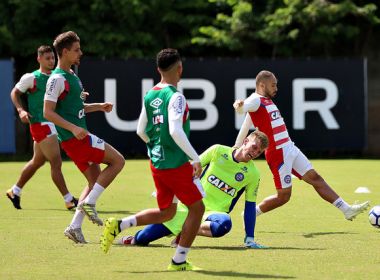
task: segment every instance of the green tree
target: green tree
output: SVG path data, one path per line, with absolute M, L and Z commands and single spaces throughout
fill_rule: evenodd
M 315 0 L 309 1 L 301 0 L 267 1 L 265 5 L 259 1 L 233 0 L 208 0 L 213 4 L 225 7 L 223 11 L 217 14 L 212 25 L 200 27 L 198 35 L 193 38 L 192 43 L 199 45 L 214 46 L 240 55 L 281 57 L 294 56 L 307 56 L 362 55 L 367 48 L 374 31 L 379 35 L 379 11 L 377 5 L 369 1 L 335 1 Z

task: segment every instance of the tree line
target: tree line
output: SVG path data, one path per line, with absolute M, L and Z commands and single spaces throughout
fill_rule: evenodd
M 85 55 L 107 59 L 114 58 L 152 58 L 160 48 L 171 47 L 179 49 L 183 56 L 192 57 L 266 57 L 274 58 L 305 57 L 365 56 L 369 50 L 374 50 L 380 39 L 380 16 L 379 5 L 373 1 L 349 0 L 337 1 L 315 0 L 269 0 L 265 1 L 245 0 L 146 0 L 142 1 L 136 0 L 54 0 L 2 0 L 0 4 L 0 58 L 14 58 L 17 74 L 32 70 L 36 66 L 35 55 L 37 47 L 42 44 L 51 45 L 55 36 L 64 31 L 73 30 L 79 34 Z

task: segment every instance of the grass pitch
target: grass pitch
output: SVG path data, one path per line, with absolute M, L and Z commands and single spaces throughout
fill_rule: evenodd
M 244 205 L 243 199 L 239 201 L 232 213 L 233 229 L 227 236 L 217 239 L 197 237 L 189 256 L 191 261 L 205 270 L 198 272 L 167 272 L 166 268 L 174 252 L 168 237 L 158 240 L 148 247 L 129 247 L 113 246 L 107 256 L 100 250 L 99 239 L 102 229 L 85 220 L 82 230 L 90 243 L 83 246 L 77 245 L 63 236 L 63 231 L 72 219 L 72 212 L 65 210 L 63 200 L 50 179 L 48 164 L 41 168 L 24 188 L 21 201 L 22 210 L 15 210 L 5 195 L 5 191 L 14 184 L 24 163 L 2 162 L 0 166 L 0 184 L 2 193 L 0 197 L 0 279 L 248 279 L 379 279 L 380 269 L 380 231 L 369 225 L 367 213 L 361 214 L 354 222 L 346 221 L 340 211 L 321 199 L 312 188 L 301 181 L 294 180 L 293 194 L 290 203 L 258 218 L 256 228 L 256 241 L 272 248 L 265 250 L 249 250 L 242 247 L 244 235 L 243 221 L 240 215 Z M 102 218 L 113 216 L 119 218 L 135 213 L 143 209 L 157 206 L 151 194 L 154 189 L 147 160 L 128 160 L 123 171 L 99 199 L 97 207 Z M 370 200 L 371 206 L 380 204 L 380 160 L 313 160 L 313 166 L 347 202 Z M 64 162 L 63 171 L 71 192 L 77 197 L 86 182 L 72 162 Z M 258 201 L 275 192 L 266 162 L 260 159 L 257 163 L 262 175 Z M 368 194 L 355 194 L 355 188 L 365 185 L 372 191 Z M 140 228 L 136 228 L 126 233 L 132 234 Z

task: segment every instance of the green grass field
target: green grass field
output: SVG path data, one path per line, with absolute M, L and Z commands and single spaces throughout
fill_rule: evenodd
M 219 239 L 197 237 L 189 256 L 193 263 L 205 269 L 200 272 L 167 272 L 166 268 L 174 252 L 170 246 L 171 239 L 165 238 L 155 242 L 149 247 L 128 247 L 114 246 L 106 256 L 100 249 L 99 238 L 103 229 L 85 220 L 82 230 L 90 243 L 83 246 L 75 245 L 62 234 L 72 217 L 72 212 L 65 210 L 63 201 L 50 178 L 48 164 L 41 168 L 25 187 L 22 196 L 22 210 L 17 211 L 5 196 L 5 190 L 14 184 L 24 163 L 1 162 L 0 167 L 0 184 L 2 193 L 0 197 L 0 279 L 248 279 L 379 279 L 380 269 L 380 232 L 368 223 L 367 213 L 362 214 L 352 222 L 345 220 L 342 213 L 318 197 L 311 187 L 295 179 L 292 199 L 287 205 L 259 217 L 257 221 L 256 236 L 257 241 L 272 248 L 265 250 L 247 250 L 242 247 L 244 232 L 241 214 L 244 204 L 241 199 L 232 213 L 233 227 L 228 235 Z M 154 189 L 147 160 L 128 160 L 123 171 L 99 199 L 97 206 L 101 217 L 123 217 L 143 209 L 156 206 L 156 200 L 150 195 Z M 326 180 L 347 202 L 370 200 L 372 205 L 380 204 L 380 160 L 314 160 L 313 165 Z M 85 180 L 71 161 L 63 164 L 64 175 L 72 193 L 77 196 L 85 184 Z M 275 191 L 266 162 L 261 160 L 256 162 L 262 175 L 258 201 Z M 353 193 L 358 186 L 366 186 L 372 191 L 369 195 Z M 135 233 L 136 229 L 127 233 Z

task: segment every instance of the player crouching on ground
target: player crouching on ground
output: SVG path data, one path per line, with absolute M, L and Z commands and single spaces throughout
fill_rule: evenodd
M 259 172 L 252 160 L 258 157 L 268 146 L 268 138 L 264 133 L 257 130 L 249 135 L 243 142 L 243 145 L 238 149 L 231 147 L 220 145 L 213 145 L 200 155 L 201 164 L 205 171 L 201 179 L 206 195 L 203 199 L 206 211 L 203 217 L 203 221 L 198 231 L 198 235 L 215 238 L 224 236 L 231 230 L 232 226 L 231 218 L 229 214 L 233 209 L 241 195 L 245 192 L 245 210 L 244 214 L 245 232 L 244 245 L 248 248 L 258 249 L 267 247 L 259 244 L 254 241 L 254 233 L 256 217 L 255 211 L 257 194 L 260 178 Z M 183 204 L 179 202 L 175 217 L 170 221 L 160 224 L 152 224 L 147 226 L 142 230 L 137 232 L 135 236 L 126 236 L 120 239 L 118 243 L 128 245 L 147 245 L 151 242 L 166 236 L 175 235 L 179 235 L 188 212 L 187 207 Z M 119 225 L 122 220 L 118 220 Z

